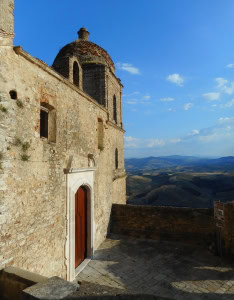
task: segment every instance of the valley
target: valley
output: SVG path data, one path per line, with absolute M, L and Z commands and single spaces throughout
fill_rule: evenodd
M 234 201 L 234 157 L 225 157 L 216 159 L 210 159 L 182 156 L 171 156 L 169 157 L 152 157 L 140 159 L 126 159 L 126 169 L 128 174 L 127 181 L 127 204 L 165 206 L 204 208 L 212 208 L 214 201 L 218 200 L 222 202 Z

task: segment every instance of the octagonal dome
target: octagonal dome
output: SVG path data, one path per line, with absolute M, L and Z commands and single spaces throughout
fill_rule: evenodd
M 94 43 L 88 40 L 89 36 L 89 32 L 86 28 L 82 27 L 79 31 L 78 34 L 79 38 L 73 42 L 70 43 L 63 47 L 59 52 L 54 61 L 53 66 L 53 67 L 60 64 L 64 59 L 70 57 L 74 57 L 74 56 L 78 58 L 80 64 L 94 63 L 101 64 L 108 66 L 113 72 L 115 71 L 115 67 L 113 62 L 110 56 L 107 52 L 106 50 Z

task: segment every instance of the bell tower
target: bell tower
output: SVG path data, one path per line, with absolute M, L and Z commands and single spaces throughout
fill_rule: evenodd
M 14 7 L 14 0 L 0 0 L 0 46 L 11 46 L 13 45 L 14 31 L 14 13 L 13 15 Z

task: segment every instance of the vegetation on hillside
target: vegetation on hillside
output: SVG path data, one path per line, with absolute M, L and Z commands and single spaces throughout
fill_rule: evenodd
M 189 157 L 172 156 L 168 157 L 161 157 L 155 158 L 153 157 L 141 159 L 126 159 L 126 168 L 128 173 L 127 182 L 127 203 L 130 204 L 162 206 L 193 207 L 212 207 L 215 200 L 225 202 L 234 201 L 234 157 L 227 157 L 216 159 L 202 159 L 194 157 Z

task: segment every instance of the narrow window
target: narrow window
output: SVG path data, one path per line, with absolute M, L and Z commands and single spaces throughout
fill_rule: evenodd
M 79 86 L 79 67 L 77 62 L 75 61 L 73 64 L 73 81 L 74 85 Z
M 113 99 L 113 119 L 117 124 L 117 106 L 116 101 L 116 97 L 114 94 Z
M 50 105 L 46 103 L 41 103 L 40 112 L 40 137 L 48 139 L 48 141 L 52 142 L 56 142 L 56 112 L 54 108 Z
M 104 136 L 103 121 L 100 119 L 98 119 L 98 149 L 103 150 L 104 148 Z
M 116 147 L 115 152 L 115 169 L 118 169 L 118 150 Z
M 48 127 L 49 113 L 48 109 L 44 108 L 46 107 L 41 107 L 40 112 L 40 137 L 43 137 L 48 139 Z

